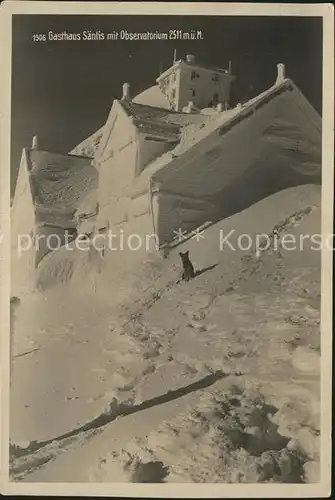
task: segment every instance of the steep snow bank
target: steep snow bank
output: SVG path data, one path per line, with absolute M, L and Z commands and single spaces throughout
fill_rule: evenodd
M 14 359 L 11 442 L 51 440 L 51 444 L 29 445 L 25 455 L 20 448 L 12 449 L 12 474 L 18 479 L 41 463 L 57 458 L 24 478 L 30 481 L 88 481 L 120 481 L 121 474 L 126 481 L 171 480 L 251 481 L 312 480 L 318 477 L 319 389 L 319 359 L 320 253 L 305 246 L 303 252 L 277 251 L 271 247 L 256 257 L 255 250 L 220 248 L 219 232 L 235 229 L 235 241 L 238 234 L 278 233 L 318 233 L 320 229 L 320 190 L 318 186 L 303 186 L 278 193 L 242 212 L 205 230 L 204 238 L 187 240 L 164 260 L 153 256 L 143 262 L 111 252 L 103 257 L 83 252 L 70 260 L 74 270 L 70 280 L 63 280 L 61 271 L 56 272 L 55 286 L 23 305 L 15 334 L 17 342 L 35 342 L 35 352 Z M 233 436 L 219 429 L 231 429 L 231 423 L 221 422 L 222 395 L 228 393 L 230 415 L 234 398 L 242 401 L 247 413 L 238 414 L 237 430 Z M 198 275 L 193 282 L 176 284 L 180 270 L 179 250 L 188 249 Z M 271 404 L 275 409 L 267 424 L 273 431 L 268 440 L 260 421 L 250 422 L 260 393 L 261 409 Z M 43 271 L 47 283 L 57 265 L 63 272 L 67 265 L 64 251 L 50 256 Z M 164 443 L 177 428 L 181 447 L 160 451 L 151 443 Z M 210 467 L 211 460 L 220 455 L 227 469 Z M 187 461 L 182 443 L 194 452 Z M 101 435 L 84 444 L 90 435 L 101 431 Z M 192 422 L 194 411 L 204 415 Z M 250 441 L 260 447 L 255 455 Z M 71 440 L 61 435 L 73 431 Z M 164 422 L 170 422 L 170 431 Z

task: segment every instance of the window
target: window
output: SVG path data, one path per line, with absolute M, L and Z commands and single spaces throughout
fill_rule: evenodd
M 176 79 L 176 74 L 174 71 L 171 75 L 171 82 L 172 84 L 175 83 Z
M 196 71 L 192 71 L 191 74 L 191 80 L 194 80 L 197 76 L 197 75 Z
M 172 89 L 171 94 L 171 99 L 175 99 L 176 91 L 175 89 Z
M 196 96 L 196 92 L 195 89 L 191 89 L 192 97 L 195 97 Z
M 215 82 L 219 82 L 220 79 L 218 74 L 214 74 L 213 76 L 212 74 L 212 81 Z

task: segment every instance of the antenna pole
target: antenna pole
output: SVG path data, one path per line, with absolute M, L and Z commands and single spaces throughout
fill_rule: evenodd
M 176 58 L 176 49 L 174 49 L 173 59 L 173 63 L 174 65 L 177 59 Z

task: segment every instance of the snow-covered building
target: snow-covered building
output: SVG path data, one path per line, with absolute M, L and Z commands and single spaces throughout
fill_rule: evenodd
M 319 182 L 321 177 L 321 118 L 292 81 L 285 77 L 284 65 L 278 64 L 275 84 L 246 103 L 231 107 L 229 103 L 230 84 L 234 80 L 230 70 L 220 70 L 203 65 L 190 56 L 176 62 L 157 78 L 157 83 L 132 99 L 129 83 L 124 84 L 121 98 L 114 100 L 105 124 L 71 151 L 70 155 L 58 155 L 31 148 L 24 150 L 12 211 L 14 236 L 24 230 L 35 234 L 57 228 L 61 232 L 66 228 L 74 227 L 77 231 L 92 234 L 120 228 L 129 233 L 157 235 L 160 246 L 173 244 L 177 232 L 189 233 L 204 224 L 217 221 L 235 213 L 266 196 L 282 189 L 304 183 Z M 31 259 L 30 270 L 35 267 L 43 256 L 43 251 L 26 259 Z M 28 185 L 23 197 L 24 182 Z
M 83 198 L 97 185 L 98 176 L 96 170 L 91 164 L 91 158 L 72 155 L 64 155 L 39 149 L 37 138 L 34 137 L 32 147 L 23 149 L 14 198 L 11 209 L 11 270 L 13 281 L 18 288 L 29 288 L 33 282 L 34 274 L 36 268 L 45 255 L 76 233 L 76 221 L 74 215 Z
M 221 104 L 196 111 L 193 106 L 181 112 L 167 107 L 154 107 L 144 98 L 153 96 L 156 100 L 160 99 L 159 88 L 152 87 L 131 101 L 129 85 L 125 85 L 122 99 L 115 100 L 94 157 L 99 173 L 99 212 L 96 222 L 98 230 L 117 227 L 138 234 L 156 234 L 162 246 L 171 243 L 179 230 L 186 233 L 206 223 L 216 221 L 243 209 L 267 195 L 293 185 L 318 181 L 321 174 L 321 118 L 290 79 L 285 78 L 285 67 L 279 63 L 276 82 L 269 89 L 242 105 L 226 110 Z
M 227 69 L 216 68 L 197 62 L 194 55 L 188 54 L 184 60 L 182 59 L 174 62 L 172 66 L 162 73 L 157 79 L 158 85 L 164 95 L 168 100 L 172 109 L 179 111 L 188 106 L 190 102 L 198 109 L 215 106 L 220 103 L 227 109 L 229 105 L 230 91 L 231 84 L 235 77 L 231 73 L 231 66 Z

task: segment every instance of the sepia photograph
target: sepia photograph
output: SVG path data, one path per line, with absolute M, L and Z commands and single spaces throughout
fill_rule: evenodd
M 222 497 L 243 491 L 260 498 L 265 487 L 268 495 L 301 497 L 330 488 L 331 326 L 331 273 L 333 202 L 332 124 L 333 51 L 328 74 L 325 67 L 329 22 L 334 12 L 328 5 L 282 10 L 279 5 L 221 5 L 212 13 L 209 5 L 166 4 L 160 13 L 158 4 L 100 4 L 82 4 L 77 13 L 70 5 L 47 6 L 47 2 L 15 2 L 10 14 L 8 106 L 8 152 L 0 166 L 8 171 L 8 207 L 1 206 L 1 246 L 8 212 L 8 291 L 3 281 L 1 292 L 7 334 L 2 354 L 6 368 L 7 397 L 3 396 L 3 445 L 8 462 L 6 491 L 71 494 L 74 484 L 82 484 L 83 495 L 102 491 L 122 497 L 122 484 L 145 496 L 187 496 Z

